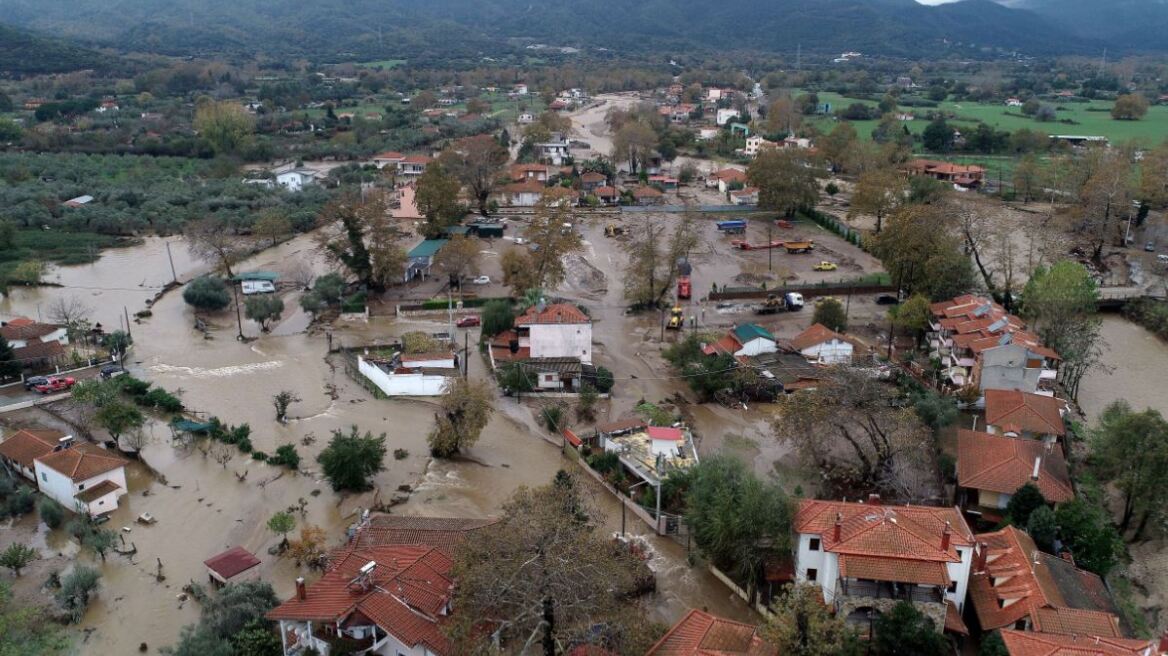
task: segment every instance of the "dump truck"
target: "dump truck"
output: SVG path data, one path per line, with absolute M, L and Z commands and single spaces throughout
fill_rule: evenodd
M 787 311 L 796 311 L 801 310 L 804 304 L 802 294 L 791 292 L 781 296 L 777 294 L 769 294 L 763 302 L 755 306 L 754 310 L 755 314 L 762 315 L 767 315 Z
M 802 240 L 798 241 L 794 240 L 789 240 L 784 242 L 784 246 L 789 254 L 807 253 L 813 250 L 815 244 L 810 240 Z

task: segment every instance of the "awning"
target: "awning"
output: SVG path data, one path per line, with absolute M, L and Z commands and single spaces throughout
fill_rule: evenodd
M 839 555 L 839 568 L 840 576 L 845 578 L 928 585 L 947 586 L 951 583 L 946 566 L 942 562 L 850 555 Z

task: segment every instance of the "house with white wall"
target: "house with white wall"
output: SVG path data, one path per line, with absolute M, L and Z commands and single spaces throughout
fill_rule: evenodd
M 738 110 L 731 108 L 719 108 L 716 113 L 716 124 L 720 126 L 724 125 L 739 118 L 739 114 Z
M 704 345 L 702 352 L 706 355 L 728 354 L 734 356 L 756 356 L 768 353 L 774 353 L 778 350 L 776 340 L 773 334 L 756 324 L 749 323 L 736 326 L 730 330 L 721 338 L 711 343 Z
M 372 161 L 376 168 L 381 169 L 387 168 L 396 169 L 399 163 L 404 161 L 405 156 L 400 152 L 387 151 L 374 156 Z
M 989 433 L 1048 441 L 1060 441 L 1066 436 L 1066 429 L 1063 417 L 1066 407 L 1064 402 L 1054 397 L 1011 390 L 986 389 L 984 393 L 986 426 Z
M 821 364 L 831 365 L 852 363 L 855 352 L 855 344 L 843 335 L 817 323 L 802 332 L 791 340 L 791 347 L 810 361 Z
M 885 506 L 875 495 L 866 503 L 801 500 L 794 521 L 796 538 L 795 573 L 797 582 L 814 584 L 822 589 L 825 601 L 850 622 L 868 624 L 870 611 L 884 612 L 900 601 L 908 601 L 933 620 L 936 628 L 958 633 L 968 633 L 961 619 L 975 551 L 975 536 L 957 507 Z
M 407 396 L 439 396 L 445 393 L 450 383 L 459 372 L 457 356 L 451 351 L 414 354 L 395 353 L 390 359 L 374 357 L 367 353 L 358 356 L 358 371 L 388 397 Z
M 107 450 L 88 443 L 72 445 L 67 442 L 66 446 L 34 460 L 34 467 L 37 483 L 41 492 L 53 499 L 66 508 L 94 516 L 110 513 L 118 507 L 118 499 L 128 493 L 125 471 L 127 460 Z
M 1072 500 L 1075 496 L 1062 446 L 1056 443 L 997 435 L 959 428 L 956 468 L 959 504 L 988 522 L 999 522 L 1005 519 L 1005 509 L 1018 489 L 1029 483 L 1035 485 L 1048 503 L 1057 504 Z
M 315 183 L 318 177 L 317 172 L 307 169 L 294 169 L 276 173 L 276 182 L 278 186 L 293 192 L 299 192 L 305 187 L 309 186 Z
M 9 344 L 14 349 L 27 347 L 31 344 L 46 343 L 54 340 L 64 346 L 70 344 L 66 327 L 53 324 L 41 323 L 26 317 L 17 317 L 0 323 L 0 334 Z
M 72 440 L 71 436 L 59 431 L 50 429 L 33 429 L 23 428 L 6 435 L 3 441 L 0 441 L 0 464 L 12 473 L 20 475 L 32 482 L 36 482 L 35 460 L 51 453 L 56 449 Z
M 529 358 L 578 358 L 582 364 L 592 364 L 592 323 L 590 318 L 574 305 L 566 303 L 558 303 L 547 305 L 541 303 L 530 307 L 514 321 L 518 335 L 519 347 L 529 349 Z

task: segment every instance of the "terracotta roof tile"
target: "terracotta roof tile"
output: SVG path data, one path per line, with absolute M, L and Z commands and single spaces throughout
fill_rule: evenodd
M 957 475 L 959 487 L 1011 494 L 1028 482 L 1034 482 L 1048 502 L 1059 503 L 1074 499 L 1074 494 L 1061 446 L 1030 439 L 1009 437 L 962 429 L 958 429 Z M 1036 460 L 1039 464 L 1037 481 L 1033 479 Z
M 0 335 L 8 341 L 38 339 L 59 330 L 58 326 L 50 324 L 39 323 L 24 317 L 20 317 L 9 321 L 0 327 Z
M 915 506 L 886 506 L 875 504 L 804 500 L 799 504 L 794 523 L 797 533 L 819 535 L 824 550 L 841 554 L 872 556 L 939 562 L 961 562 L 955 548 L 973 545 L 973 534 L 958 508 L 946 508 Z M 948 549 L 941 550 L 942 536 L 947 522 L 951 530 Z M 834 526 L 838 515 L 841 521 L 840 540 L 834 539 Z
M 1157 653 L 1155 641 L 1138 640 L 1080 634 L 1076 635 L 1063 635 L 1005 629 L 1000 632 L 1009 656 L 1143 656 Z
M 684 435 L 681 429 L 669 427 L 650 426 L 645 430 L 650 439 L 664 441 L 684 441 Z
M 985 391 L 985 417 L 988 425 L 995 426 L 1015 425 L 1025 431 L 1041 435 L 1050 435 L 1061 436 L 1065 435 L 1065 427 L 1062 416 L 1062 402 L 1056 398 L 1012 390 L 999 390 L 991 389 Z
M 225 579 L 229 579 L 260 564 L 260 560 L 250 552 L 241 546 L 237 546 L 230 549 L 204 561 L 206 567 Z
M 110 471 L 123 467 L 128 464 L 127 460 L 107 450 L 88 443 L 83 443 L 41 457 L 37 459 L 39 463 L 70 478 L 75 482 L 81 482 Z
M 16 360 L 23 362 L 27 362 L 35 360 L 58 358 L 65 353 L 65 348 L 60 342 L 53 340 L 45 342 L 30 342 L 26 346 L 13 349 L 13 353 Z
M 673 626 L 661 639 L 646 652 L 646 656 L 777 656 L 777 650 L 762 640 L 755 626 L 728 620 L 694 609 Z
M 892 582 L 913 583 L 927 585 L 948 586 L 951 580 L 944 562 L 915 560 L 900 558 L 863 556 L 845 554 L 838 557 L 840 577 Z
M 794 349 L 801 351 L 805 349 L 834 339 L 845 340 L 844 336 L 832 330 L 821 324 L 816 323 L 793 338 L 789 341 Z
M 121 489 L 121 486 L 111 480 L 106 479 L 87 489 L 78 493 L 73 497 L 77 500 L 87 504 L 102 497 Z
M 58 444 L 58 440 L 67 435 L 58 431 L 37 429 L 20 429 L 0 443 L 0 455 L 11 460 L 28 469 L 32 469 L 34 460 L 51 453 Z
M 541 324 L 576 324 L 591 323 L 590 318 L 574 305 L 566 303 L 556 303 L 546 306 L 542 313 L 537 306 L 529 307 L 523 314 L 516 318 L 515 326 L 527 326 Z

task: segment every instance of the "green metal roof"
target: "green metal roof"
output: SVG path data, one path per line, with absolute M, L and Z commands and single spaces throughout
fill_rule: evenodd
M 446 239 L 428 239 L 421 242 L 408 252 L 408 257 L 413 258 L 432 257 L 449 241 Z
M 240 273 L 234 276 L 233 280 L 238 281 L 265 281 L 274 282 L 278 279 L 279 275 L 278 273 L 269 271 L 254 271 Z
M 744 344 L 754 339 L 759 338 L 775 341 L 774 336 L 762 327 L 755 324 L 744 324 L 734 328 L 733 332 L 740 342 Z

